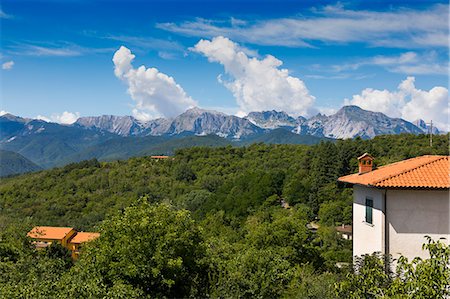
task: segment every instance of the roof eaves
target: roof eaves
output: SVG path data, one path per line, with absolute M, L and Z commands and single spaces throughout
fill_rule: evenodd
M 437 156 L 436 159 L 429 161 L 427 161 L 414 167 L 407 170 L 400 171 L 396 173 L 389 175 L 373 182 L 372 184 L 375 186 L 383 187 L 381 184 L 382 182 L 401 175 L 411 172 L 425 166 L 436 162 L 447 157 L 443 156 Z M 404 161 L 399 161 L 402 162 Z

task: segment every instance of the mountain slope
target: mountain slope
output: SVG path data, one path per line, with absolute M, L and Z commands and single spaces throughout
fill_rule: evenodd
M 143 154 L 171 153 L 176 148 L 192 145 L 201 145 L 208 139 L 207 146 L 230 144 L 231 141 L 236 145 L 259 142 L 268 143 L 314 144 L 325 138 L 353 138 L 358 136 L 366 139 L 385 134 L 399 134 L 403 133 L 422 134 L 427 126 L 422 122 L 418 122 L 420 128 L 411 123 L 401 119 L 391 118 L 383 114 L 364 110 L 356 106 L 345 106 L 336 113 L 329 116 L 319 114 L 309 119 L 301 117 L 294 118 L 283 112 L 272 111 L 252 112 L 245 118 L 229 115 L 219 112 L 196 108 L 192 108 L 172 119 L 162 118 L 143 123 L 130 116 L 115 116 L 105 115 L 97 117 L 82 117 L 73 125 L 63 125 L 18 117 L 8 114 L 0 116 L 0 148 L 18 153 L 41 167 L 48 168 L 86 159 L 96 158 L 102 160 L 124 159 Z M 181 139 L 188 136 L 205 136 L 214 135 L 218 138 L 195 139 Z
M 130 116 L 123 116 L 105 115 L 95 117 L 80 117 L 74 124 L 74 126 L 78 126 L 89 129 L 95 129 L 104 131 L 122 136 L 137 135 L 142 131 L 142 125 L 134 118 Z
M 296 132 L 300 134 L 309 134 L 315 136 L 320 136 L 339 139 L 359 137 L 369 139 L 378 135 L 391 134 L 399 134 L 403 133 L 420 134 L 424 132 L 411 123 L 399 118 L 391 118 L 382 113 L 364 110 L 356 106 L 344 106 L 335 114 L 328 116 L 319 114 L 303 123 L 296 128 Z
M 253 134 L 262 132 L 262 129 L 245 119 L 215 111 L 201 109 L 199 108 L 192 108 L 172 119 L 159 118 L 148 122 L 141 122 L 130 116 L 119 116 L 105 115 L 97 117 L 83 117 L 78 119 L 74 126 L 90 129 L 96 129 L 102 131 L 116 134 L 120 136 L 146 136 L 183 135 L 202 135 L 215 134 L 219 136 L 234 139 L 244 138 Z
M 282 127 L 287 128 L 294 128 L 300 123 L 295 119 L 283 111 L 279 112 L 272 110 L 273 111 L 253 112 L 249 113 L 245 118 L 257 126 L 266 129 L 274 129 Z
M 215 111 L 206 110 L 198 108 L 192 108 L 178 116 L 173 120 L 167 133 L 171 135 L 183 134 L 190 134 L 202 135 L 215 134 L 219 136 L 234 139 L 244 138 L 253 134 L 262 132 L 263 130 L 245 119 Z
M 3 134 L 0 140 L 0 149 L 12 151 L 20 154 L 34 163 L 46 168 L 52 167 L 60 165 L 65 158 L 73 154 L 90 146 L 101 143 L 117 136 L 109 133 L 96 130 L 88 130 L 75 126 L 67 126 L 54 123 L 49 123 L 39 120 L 30 120 L 17 117 L 13 118 L 4 115 L 0 117 L 1 130 L 5 129 L 6 134 Z
M 241 144 L 246 145 L 253 143 L 280 144 L 305 144 L 310 145 L 319 143 L 320 141 L 333 140 L 328 138 L 308 135 L 299 135 L 282 128 L 272 130 L 267 133 L 253 136 L 245 141 L 241 142 Z
M 21 155 L 10 151 L 0 150 L 0 177 L 8 176 L 30 172 L 38 171 L 42 169 L 42 168 L 32 162 Z
M 121 137 L 108 140 L 103 143 L 89 147 L 68 157 L 64 160 L 64 164 L 86 160 L 95 158 L 102 161 L 124 160 L 133 157 L 152 155 L 172 155 L 176 149 L 183 148 L 187 148 L 197 146 L 204 146 L 213 147 L 230 145 L 232 142 L 215 135 L 208 135 L 206 136 L 188 136 L 180 137 L 156 136 L 134 137 L 136 136 Z

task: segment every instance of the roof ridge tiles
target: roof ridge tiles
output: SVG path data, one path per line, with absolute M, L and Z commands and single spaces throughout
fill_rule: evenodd
M 382 166 L 372 171 L 362 174 L 355 173 L 338 178 L 338 181 L 346 183 L 362 185 L 378 188 L 417 188 L 440 189 L 450 189 L 450 156 L 444 155 L 424 155 L 393 163 Z
M 423 155 L 425 156 L 419 156 L 411 159 L 416 159 L 426 157 L 435 157 L 435 159 L 430 161 L 427 161 L 423 163 L 409 169 L 404 170 L 400 170 L 396 173 L 389 175 L 375 181 L 371 184 L 370 185 L 376 186 L 382 182 L 401 175 L 411 172 L 425 166 L 438 161 L 442 159 L 444 159 L 449 156 L 428 155 Z M 412 160 L 410 159 L 406 160 L 404 160 L 390 164 L 381 167 L 389 166 L 403 162 L 407 162 Z

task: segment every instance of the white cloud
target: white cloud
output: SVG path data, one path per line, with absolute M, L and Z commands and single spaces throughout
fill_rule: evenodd
M 177 54 L 172 52 L 164 51 L 158 51 L 158 56 L 163 59 L 167 60 L 171 60 L 176 58 L 177 56 Z
M 290 76 L 288 70 L 279 68 L 283 62 L 270 55 L 268 55 L 262 59 L 250 57 L 235 43 L 227 38 L 219 36 L 210 40 L 200 40 L 192 50 L 206 56 L 210 62 L 218 62 L 224 66 L 227 79 L 222 76 L 217 77 L 219 81 L 233 93 L 241 112 L 246 113 L 253 111 L 270 110 L 281 110 L 296 115 L 308 115 L 315 98 L 310 94 L 303 81 L 295 77 Z
M 125 43 L 144 49 L 162 50 L 163 49 L 167 51 L 179 51 L 183 52 L 185 49 L 183 45 L 175 41 L 150 37 L 127 36 L 123 35 L 108 35 L 106 36 L 100 38 L 102 38 L 119 41 Z
M 449 39 L 448 34 L 448 5 L 437 4 L 425 9 L 421 8 L 416 10 L 403 8 L 396 8 L 385 11 L 370 11 L 345 9 L 342 5 L 330 6 L 312 10 L 310 15 L 300 15 L 295 17 L 264 20 L 258 21 L 234 20 L 213 20 L 197 19 L 180 23 L 164 23 L 156 24 L 158 28 L 183 35 L 210 38 L 220 35 L 241 42 L 245 42 L 262 45 L 274 45 L 292 47 L 314 47 L 320 42 L 339 44 L 353 42 L 361 42 L 373 46 L 408 48 L 425 48 L 434 47 L 447 48 Z
M 12 61 L 8 61 L 2 64 L 2 69 L 5 70 L 11 70 L 13 67 L 15 63 L 13 62 L 15 61 L 10 60 Z
M 370 58 L 365 58 L 357 62 L 331 66 L 331 71 L 340 72 L 349 70 L 353 71 L 365 66 L 380 66 L 391 72 L 407 74 L 433 74 L 444 75 L 448 74 L 449 67 L 448 65 L 448 61 L 442 62 L 437 62 L 437 54 L 433 51 L 423 55 L 419 55 L 418 53 L 409 51 L 398 55 L 388 56 L 381 55 Z
M 59 42 L 57 43 L 47 43 L 43 44 L 31 43 L 19 43 L 12 45 L 8 47 L 7 52 L 14 55 L 31 56 L 36 56 L 38 57 L 43 56 L 66 57 L 73 57 L 92 54 L 110 53 L 116 49 L 110 48 L 93 48 L 85 47 L 75 44 L 68 42 Z
M 0 8 L 0 19 L 9 19 L 13 18 L 13 16 L 6 13 Z
M 64 111 L 63 113 L 59 114 L 52 114 L 51 119 L 53 121 L 62 124 L 71 124 L 75 122 L 80 117 L 80 113 L 79 112 L 71 113 L 73 112 Z M 41 115 L 41 119 L 47 121 L 48 119 L 49 118 L 43 117 Z
M 131 64 L 135 57 L 128 48 L 122 46 L 115 53 L 113 58 L 114 66 L 114 72 L 117 77 L 127 83 L 128 87 L 128 92 L 136 104 L 133 114 L 145 118 L 154 118 L 162 116 L 169 117 L 175 116 L 198 104 L 190 97 L 186 93 L 180 85 L 176 83 L 174 79 L 155 68 L 147 68 L 143 65 L 136 69 Z
M 133 109 L 132 112 L 133 117 L 141 121 L 146 122 L 152 119 L 153 118 L 152 115 L 141 110 L 135 109 Z
M 345 98 L 344 103 L 347 105 L 356 105 L 364 109 L 381 112 L 392 117 L 400 117 L 409 121 L 413 121 L 418 119 L 422 119 L 428 122 L 432 119 L 439 129 L 449 130 L 450 126 L 449 122 L 450 112 L 448 98 L 448 89 L 444 87 L 438 86 L 434 87 L 428 91 L 415 88 L 415 77 L 408 77 L 401 82 L 396 91 L 382 90 L 378 90 L 370 88 L 365 89 L 358 95 L 354 95 L 351 100 Z
M 46 117 L 41 115 L 37 115 L 35 118 L 35 119 L 40 120 L 47 122 L 51 122 L 51 119 L 50 119 Z
M 0 110 L 0 116 L 2 116 L 6 114 L 11 113 L 9 112 L 4 110 Z

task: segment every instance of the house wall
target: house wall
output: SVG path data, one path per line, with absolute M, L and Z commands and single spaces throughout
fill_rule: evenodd
M 374 252 L 379 252 L 384 253 L 385 250 L 384 243 L 385 222 L 383 210 L 384 212 L 384 190 L 355 185 L 353 191 L 353 256 L 360 256 L 364 254 L 370 254 Z M 365 222 L 366 208 L 365 203 L 366 197 L 370 197 L 373 201 L 373 223 L 371 224 Z
M 387 190 L 386 197 L 386 214 L 389 229 L 388 232 L 389 240 L 388 244 L 389 252 L 394 258 L 398 258 L 400 253 L 411 259 L 417 256 L 424 258 L 429 257 L 428 253 L 422 250 L 422 244 L 426 242 L 425 235 L 428 235 L 436 240 L 442 237 L 446 238 L 445 242 L 449 245 L 450 235 L 450 195 L 449 191 L 415 190 Z

